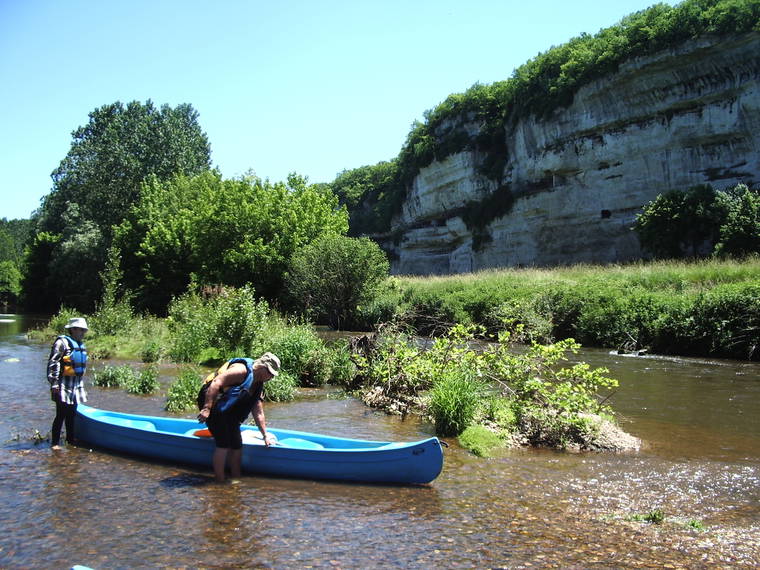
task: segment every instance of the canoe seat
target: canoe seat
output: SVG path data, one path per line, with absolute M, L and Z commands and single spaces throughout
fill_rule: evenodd
M 318 443 L 303 439 L 299 438 L 284 438 L 286 439 L 278 440 L 278 444 L 282 446 L 301 449 L 324 449 L 324 446 Z
M 104 417 L 103 420 L 108 423 L 120 426 L 131 428 L 155 431 L 156 430 L 155 426 L 152 422 L 144 420 L 138 420 L 116 417 Z

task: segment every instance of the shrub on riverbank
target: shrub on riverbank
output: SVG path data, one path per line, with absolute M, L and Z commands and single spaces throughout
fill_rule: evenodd
M 507 329 L 515 340 L 545 342 L 551 339 L 574 338 L 585 345 L 630 350 L 646 348 L 658 353 L 758 359 L 760 340 L 760 257 L 754 256 L 741 261 L 707 260 L 695 262 L 641 262 L 628 265 L 596 266 L 581 265 L 554 269 L 508 269 L 442 277 L 393 277 L 398 314 L 423 334 L 438 334 L 455 323 L 484 325 L 491 334 Z
M 390 326 L 380 333 L 372 348 L 357 356 L 362 384 L 360 390 L 366 403 L 393 413 L 417 412 L 432 418 L 438 435 L 455 437 L 474 425 L 481 425 L 497 434 L 506 444 L 518 442 L 539 446 L 589 449 L 614 448 L 600 431 L 602 426 L 616 427 L 603 394 L 617 386 L 617 381 L 606 376 L 607 369 L 592 369 L 584 363 L 567 366 L 568 355 L 576 353 L 580 346 L 570 339 L 547 345 L 533 344 L 524 351 L 515 351 L 509 333 L 502 332 L 495 343 L 484 344 L 475 341 L 485 333 L 481 327 L 457 325 L 445 335 L 434 340 L 428 347 Z
M 276 379 L 268 383 L 264 398 L 274 401 L 293 400 L 298 386 L 321 386 L 330 381 L 348 385 L 354 370 L 346 343 L 324 344 L 311 324 L 291 322 L 269 308 L 265 301 L 256 299 L 251 288 L 227 288 L 206 296 L 197 292 L 190 292 L 172 302 L 168 319 L 137 316 L 119 321 L 124 328 L 117 330 L 109 329 L 106 336 L 92 325 L 86 340 L 92 360 L 114 358 L 139 358 L 145 362 L 156 362 L 166 356 L 175 362 L 216 365 L 232 357 L 247 356 L 254 358 L 267 351 L 279 355 L 283 363 L 283 373 Z M 128 367 L 107 367 L 94 375 L 96 385 L 121 387 L 136 393 L 146 393 L 154 385 L 148 376 L 138 376 Z M 169 391 L 168 411 L 181 411 L 194 404 L 193 383 L 183 377 L 183 382 Z M 30 338 L 42 341 L 52 341 L 70 317 L 82 315 L 64 307 L 44 328 L 29 333 Z M 93 316 L 83 315 L 92 321 Z

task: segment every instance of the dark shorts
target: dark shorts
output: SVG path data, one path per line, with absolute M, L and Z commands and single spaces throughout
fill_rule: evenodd
M 216 447 L 236 450 L 242 448 L 242 440 L 240 427 L 240 423 L 237 419 L 234 414 L 215 413 L 213 410 L 206 423 L 215 441 Z

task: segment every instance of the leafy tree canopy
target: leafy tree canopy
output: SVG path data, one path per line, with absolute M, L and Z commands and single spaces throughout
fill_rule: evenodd
M 0 307 L 3 307 L 10 302 L 16 303 L 21 292 L 21 274 L 18 268 L 14 262 L 8 260 L 4 260 L 0 262 Z
M 367 234 L 385 231 L 390 225 L 390 219 L 394 212 L 396 204 L 388 200 L 388 196 L 398 196 L 393 191 L 400 183 L 398 164 L 395 160 L 342 171 L 330 186 L 332 190 L 351 213 L 350 218 L 350 234 L 355 235 Z
M 754 253 L 760 253 L 760 192 L 749 188 L 742 183 L 733 188 L 724 192 L 719 192 L 716 198 L 718 205 L 724 212 L 725 220 L 720 229 L 720 238 L 716 246 L 716 254 L 721 255 L 728 255 L 738 257 Z
M 712 254 L 739 256 L 760 252 L 760 193 L 740 184 L 733 188 L 716 191 L 709 185 L 697 186 L 685 191 L 675 190 L 660 195 L 646 206 L 638 216 L 634 227 L 643 249 L 658 258 L 675 258 Z
M 52 175 L 54 187 L 44 199 L 37 216 L 36 231 L 59 238 L 54 242 L 47 238 L 33 244 L 27 261 L 34 275 L 25 280 L 29 286 L 28 309 L 39 309 L 64 303 L 82 310 L 92 309 L 102 287 L 100 277 L 112 236 L 113 227 L 121 222 L 130 206 L 138 201 L 143 180 L 150 176 L 162 181 L 178 174 L 192 175 L 208 170 L 210 163 L 210 148 L 206 135 L 200 129 L 197 112 L 187 103 L 173 108 L 167 105 L 157 109 L 149 99 L 145 104 L 135 101 L 124 105 L 118 102 L 95 109 L 89 116 L 89 122 L 72 133 L 73 139 L 69 152 Z
M 32 235 L 31 231 L 33 226 L 33 221 L 26 219 L 18 219 L 8 220 L 3 217 L 0 221 L 0 261 L 9 260 L 16 262 L 18 266 L 22 261 L 25 248 L 30 241 Z
M 73 140 L 69 152 L 52 175 L 54 187 L 42 204 L 40 225 L 42 230 L 62 233 L 65 223 L 63 216 L 68 204 L 76 203 L 81 211 L 81 216 L 96 223 L 104 234 L 110 233 L 112 225 L 120 222 L 128 208 L 139 196 L 141 182 L 150 174 L 165 180 L 178 173 L 193 175 L 208 169 L 210 165 L 210 145 L 198 122 L 198 113 L 188 104 L 180 104 L 175 109 L 165 104 L 158 110 L 149 99 L 145 104 L 135 101 L 124 105 L 120 102 L 102 106 L 89 114 L 89 122 L 72 133 Z
M 339 207 L 337 198 L 326 188 L 308 185 L 306 179 L 294 174 L 290 175 L 287 182 L 270 183 L 252 175 L 232 180 L 223 180 L 218 172 L 209 171 L 193 177 L 181 175 L 163 182 L 154 177 L 146 181 L 139 201 L 116 231 L 116 243 L 122 251 L 125 281 L 136 293 L 136 300 L 153 311 L 163 312 L 171 298 L 184 292 L 193 276 L 198 284 L 219 284 L 237 286 L 252 284 L 257 293 L 273 301 L 281 294 L 283 274 L 293 253 L 323 234 L 344 234 L 348 226 L 345 208 Z

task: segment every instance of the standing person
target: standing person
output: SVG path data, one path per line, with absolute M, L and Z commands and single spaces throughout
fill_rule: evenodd
M 269 351 L 256 360 L 248 358 L 236 358 L 229 361 L 226 369 L 219 372 L 205 387 L 205 397 L 202 397 L 203 405 L 198 416 L 198 422 L 206 423 L 214 439 L 216 447 L 212 460 L 215 477 L 218 482 L 225 481 L 225 465 L 229 463 L 232 478 L 240 477 L 242 460 L 242 440 L 240 427 L 251 412 L 266 446 L 274 444 L 274 438 L 267 433 L 262 398 L 264 383 L 279 375 L 280 359 Z
M 75 441 L 74 430 L 74 421 L 77 405 L 87 401 L 87 395 L 84 386 L 83 376 L 85 372 L 87 360 L 87 353 L 83 340 L 88 328 L 85 318 L 71 318 L 65 326 L 67 333 L 57 337 L 51 349 L 47 369 L 47 378 L 51 388 L 51 398 L 56 406 L 56 413 L 52 426 L 51 443 L 52 449 L 60 449 L 61 428 L 65 424 L 67 444 L 73 445 Z

